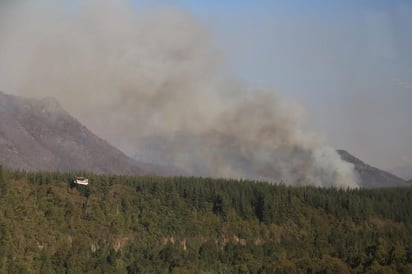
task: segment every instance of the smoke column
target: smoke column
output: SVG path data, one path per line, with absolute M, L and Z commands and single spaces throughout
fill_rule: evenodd
M 329 146 L 316 134 L 304 132 L 304 112 L 302 107 L 271 92 L 246 90 L 230 73 L 206 28 L 189 14 L 181 10 L 157 8 L 136 11 L 125 1 L 108 1 L 87 0 L 83 1 L 42 1 L 13 1 L 0 3 L 0 89 L 6 92 L 32 97 L 54 96 L 72 114 L 95 132 L 137 159 L 176 167 L 186 174 L 220 177 L 264 179 L 289 184 L 347 187 L 357 187 L 357 177 L 352 165 L 342 161 L 334 149 Z

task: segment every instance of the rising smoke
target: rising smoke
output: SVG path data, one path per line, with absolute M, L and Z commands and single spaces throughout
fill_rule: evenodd
M 357 187 L 356 175 L 351 165 L 341 160 L 335 150 L 324 143 L 320 137 L 303 131 L 304 113 L 300 106 L 281 97 L 272 92 L 250 92 L 232 77 L 219 52 L 214 46 L 208 30 L 189 14 L 181 10 L 157 8 L 136 10 L 125 1 L 108 1 L 87 0 L 83 1 L 18 1 L 0 6 L 0 89 L 11 93 L 33 97 L 55 96 L 67 110 L 95 132 L 137 159 L 176 167 L 186 174 L 221 177 L 267 179 L 288 184 L 309 184 L 321 186 Z

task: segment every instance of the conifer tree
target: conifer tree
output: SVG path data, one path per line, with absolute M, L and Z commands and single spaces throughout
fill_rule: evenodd
M 4 177 L 4 174 L 2 165 L 0 165 L 0 196 L 2 197 L 7 194 L 7 185 L 6 181 Z

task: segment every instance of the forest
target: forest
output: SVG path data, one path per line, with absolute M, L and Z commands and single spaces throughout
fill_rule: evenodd
M 43 172 L 28 172 L 20 170 L 8 170 L 0 167 L 0 273 L 412 273 L 412 188 L 374 189 L 348 189 L 320 188 L 308 186 L 291 186 L 254 181 L 185 177 L 137 177 L 108 175 Z M 86 176 L 90 182 L 89 186 L 73 185 L 73 178 L 77 175 Z

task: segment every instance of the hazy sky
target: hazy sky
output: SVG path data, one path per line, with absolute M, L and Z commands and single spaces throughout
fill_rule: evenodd
M 412 166 L 412 68 L 412 1 L 406 1 L 256 1 L 214 1 L 165 1 L 160 4 L 149 1 L 136 1 L 136 7 L 158 5 L 176 6 L 190 11 L 208 25 L 212 32 L 217 46 L 221 49 L 234 73 L 251 88 L 273 88 L 286 96 L 303 102 L 308 109 L 313 127 L 323 132 L 334 146 L 346 149 L 367 162 L 382 168 L 388 169 L 408 163 Z

